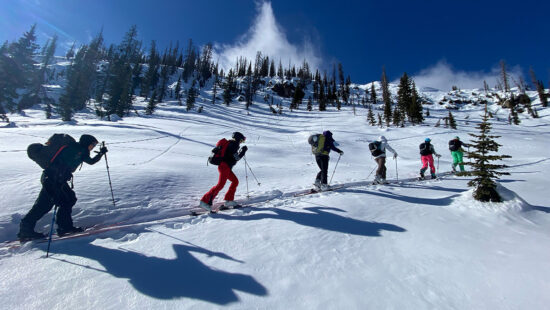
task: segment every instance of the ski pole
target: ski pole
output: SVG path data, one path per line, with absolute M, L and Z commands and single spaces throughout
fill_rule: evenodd
M 398 182 L 398 170 L 397 161 L 397 157 L 395 157 L 395 161 L 396 173 L 396 182 Z
M 334 169 L 330 180 L 328 184 L 330 185 L 331 182 L 335 173 L 337 167 L 339 162 L 342 155 L 340 154 L 337 162 Z
M 377 167 L 376 164 L 369 174 L 366 179 L 368 180 L 374 171 Z
M 108 154 L 104 153 L 106 165 L 106 167 L 108 175 L 109 183 L 112 196 L 113 207 L 114 205 L 115 209 L 116 207 L 113 190 L 112 185 L 109 168 L 107 157 L 107 155 Z M 103 140 L 102 145 L 102 147 L 105 147 L 105 143 Z
M 52 219 L 50 230 L 50 234 L 49 234 L 47 250 L 46 258 L 50 257 L 49 256 L 49 252 L 50 246 L 52 240 L 53 230 L 56 214 L 57 209 L 57 205 L 55 205 L 53 214 Z
M 244 165 L 245 170 L 246 182 L 247 195 L 247 199 L 250 199 L 249 191 L 248 176 L 247 172 L 246 157 L 244 157 L 245 159 L 245 167 Z
M 439 160 L 440 156 L 437 156 L 437 170 L 439 173 Z
M 251 172 L 256 181 L 259 187 L 261 184 L 256 177 L 251 168 L 249 164 L 247 163 L 246 156 L 244 157 L 245 161 L 245 166 L 247 166 Z

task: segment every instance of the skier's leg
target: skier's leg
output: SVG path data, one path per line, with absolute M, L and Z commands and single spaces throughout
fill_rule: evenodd
M 381 176 L 383 180 L 386 180 L 386 175 L 387 169 L 385 165 L 386 163 L 386 157 L 381 157 L 380 159 L 382 171 L 380 172 L 382 172 Z
M 327 184 L 329 163 L 329 156 L 322 156 L 322 168 L 321 183 L 323 184 Z
M 428 156 L 422 155 L 421 158 L 422 166 L 420 170 L 421 177 L 424 177 L 424 174 L 428 167 Z
M 226 163 L 222 162 L 218 167 L 219 177 L 218 183 L 213 187 L 202 197 L 201 201 L 202 201 L 210 205 L 211 205 L 213 201 L 218 194 L 223 188 L 224 187 L 228 177 L 228 173 L 230 170 Z
M 224 198 L 224 200 L 229 201 L 233 201 L 239 181 L 235 174 L 230 170 L 228 174 L 228 178 L 231 183 L 229 188 Z
M 431 174 L 435 174 L 436 170 L 434 163 L 434 160 L 432 155 L 428 155 L 427 158 L 427 159 L 430 169 Z
M 43 186 L 33 206 L 29 212 L 22 218 L 20 225 L 20 234 L 22 238 L 25 234 L 33 232 L 37 221 L 50 211 L 54 205 L 53 199 L 48 193 L 43 184 Z
M 457 151 L 457 162 L 459 165 L 461 173 L 465 171 L 463 161 L 463 152 Z
M 323 164 L 322 156 L 318 155 L 320 156 L 315 156 L 316 162 L 320 170 L 316 176 L 315 183 L 320 185 L 322 180 Z
M 63 183 L 59 189 L 58 193 L 58 197 L 55 198 L 55 203 L 59 206 L 56 218 L 56 222 L 59 230 L 64 231 L 68 231 L 73 229 L 74 227 L 71 215 L 72 213 L 72 209 L 75 204 L 77 200 L 75 193 L 69 186 L 67 183 Z
M 375 159 L 375 160 L 378 166 L 377 165 L 376 175 L 377 179 L 383 178 L 383 171 L 384 165 L 383 167 L 382 157 L 379 157 Z

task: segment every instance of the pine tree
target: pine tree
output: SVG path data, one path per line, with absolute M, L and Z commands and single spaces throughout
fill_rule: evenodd
M 75 55 L 75 46 L 76 42 L 73 42 L 72 46 L 71 47 L 67 52 L 66 55 L 66 59 L 68 60 L 72 59 Z
M 530 69 L 531 82 L 536 88 L 541 103 L 543 107 L 547 107 L 548 105 L 548 97 L 545 93 L 544 85 L 542 81 L 538 80 L 532 67 Z
M 318 98 L 319 104 L 319 111 L 326 111 L 326 106 L 327 102 L 324 85 L 323 83 L 320 83 L 319 92 L 319 100 Z
M 378 117 L 378 124 L 381 129 L 383 126 L 382 116 L 378 113 L 377 115 Z
M 181 98 L 181 89 L 182 91 L 181 82 L 181 75 L 180 75 L 177 82 L 174 90 L 175 94 L 175 99 L 178 100 Z
M 392 109 L 391 94 L 389 90 L 389 83 L 386 75 L 385 68 L 386 67 L 383 67 L 382 78 L 381 77 L 382 91 L 382 97 L 384 104 L 384 118 L 388 127 L 390 124 L 392 117 Z
M 504 90 L 505 93 L 508 93 L 510 90 L 509 79 L 509 75 L 508 75 L 506 62 L 503 60 L 500 61 L 501 73 L 501 80 Z
M 371 99 L 373 103 L 373 104 L 377 104 L 377 96 L 374 84 L 374 83 L 375 82 L 371 83 Z
M 395 127 L 399 127 L 402 121 L 401 117 L 401 113 L 397 105 L 394 109 L 392 118 L 392 122 Z
M 303 91 L 301 83 L 298 83 L 298 84 L 294 92 L 294 93 L 291 105 L 292 105 L 294 109 L 298 109 L 299 105 L 302 104 L 302 101 L 305 95 L 305 92 Z
M 310 95 L 308 98 L 307 109 L 308 111 L 312 111 L 313 107 L 312 106 L 312 98 Z
M 232 93 L 233 75 L 232 70 L 230 70 L 226 79 L 226 81 L 224 85 L 223 98 L 224 102 L 228 107 L 232 101 Z
M 510 118 L 511 122 L 515 125 L 519 125 L 521 123 L 517 110 L 517 104 L 516 104 L 514 95 L 512 94 L 510 101 L 511 106 L 510 107 Z
M 158 83 L 159 77 L 158 69 L 160 65 L 160 58 L 156 49 L 156 41 L 152 40 L 150 50 L 148 58 L 148 68 L 142 80 L 140 95 L 147 98 L 151 90 L 156 89 Z
M 156 108 L 157 103 L 156 98 L 156 94 L 157 96 L 156 90 L 154 90 L 151 96 L 147 106 L 146 108 L 146 112 L 144 112 L 148 115 L 152 115 L 154 111 Z
M 449 125 L 451 129 L 455 129 L 455 130 L 457 129 L 457 125 L 453 115 L 452 114 L 450 110 L 449 109 L 448 118 Z
M 36 42 L 37 39 L 36 34 L 36 24 L 34 24 L 29 31 L 24 33 L 22 37 L 16 42 L 11 44 L 10 49 L 12 57 L 21 73 L 15 73 L 22 77 L 23 83 L 17 88 L 26 89 L 26 93 L 17 105 L 17 110 L 20 111 L 30 107 L 36 103 L 37 94 L 33 93 L 36 91 L 36 87 L 33 87 L 33 83 L 37 84 L 36 80 L 37 76 L 36 62 L 34 58 L 37 54 L 39 46 Z
M 372 126 L 375 126 L 376 124 L 376 122 L 373 111 L 372 110 L 372 106 L 370 105 L 369 104 L 368 109 L 367 119 L 368 123 Z
M 197 91 L 195 87 L 196 83 L 196 80 L 194 80 L 193 79 L 192 84 L 187 93 L 186 108 L 187 111 L 189 111 L 194 108 L 196 100 L 197 95 Z
M 8 42 L 6 41 L 0 48 L 0 109 L 3 111 L 2 116 L 7 111 L 14 113 L 17 105 L 16 101 L 19 97 L 17 89 L 24 85 L 25 81 L 23 73 L 14 59 L 9 52 Z
M 470 146 L 476 151 L 467 153 L 469 158 L 474 161 L 468 165 L 472 165 L 472 171 L 460 173 L 463 175 L 476 177 L 467 184 L 474 188 L 473 196 L 477 201 L 488 202 L 501 202 L 502 200 L 496 189 L 496 184 L 494 180 L 501 175 L 509 175 L 509 173 L 497 171 L 497 170 L 508 167 L 504 165 L 491 164 L 490 162 L 507 158 L 511 158 L 511 156 L 505 155 L 492 155 L 489 153 L 498 152 L 500 145 L 493 140 L 500 137 L 489 134 L 492 126 L 490 125 L 487 109 L 487 105 L 485 105 L 485 112 L 483 116 L 483 121 L 475 128 L 479 129 L 479 134 L 469 134 L 477 139 Z

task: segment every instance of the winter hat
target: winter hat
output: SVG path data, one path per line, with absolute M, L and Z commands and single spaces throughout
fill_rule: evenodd
M 236 141 L 240 143 L 244 142 L 246 139 L 246 138 L 242 133 L 238 132 L 234 132 L 232 135 L 232 138 Z
M 332 137 L 333 133 L 332 135 L 332 132 L 327 130 L 328 131 L 324 131 L 323 134 L 324 136 L 328 137 Z
M 455 136 L 456 141 L 457 140 L 460 140 L 459 136 Z
M 425 138 L 425 142 L 431 142 L 431 139 L 429 138 Z
M 388 140 L 384 137 L 386 136 L 380 136 L 378 139 L 378 141 L 382 142 L 386 142 Z
M 98 142 L 98 141 L 94 136 L 86 134 L 82 134 L 79 140 L 79 144 L 82 146 L 87 148 L 88 147 L 93 144 L 97 144 Z

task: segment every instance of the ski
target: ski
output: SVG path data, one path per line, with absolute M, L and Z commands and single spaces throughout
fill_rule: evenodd
M 218 203 L 220 204 L 214 204 L 212 207 L 212 211 L 208 211 L 202 208 L 198 207 L 197 209 L 191 210 L 190 214 L 193 216 L 197 216 L 205 214 L 214 214 L 218 213 L 222 211 L 227 211 L 235 209 L 243 208 L 244 206 L 240 204 L 233 206 L 226 206 L 222 203 Z
M 296 193 L 292 196 L 297 197 L 304 196 L 319 193 L 328 192 L 337 190 L 341 189 L 345 187 L 344 185 L 339 185 L 341 186 L 337 186 L 331 187 L 325 190 L 315 189 L 311 189 L 301 192 Z

